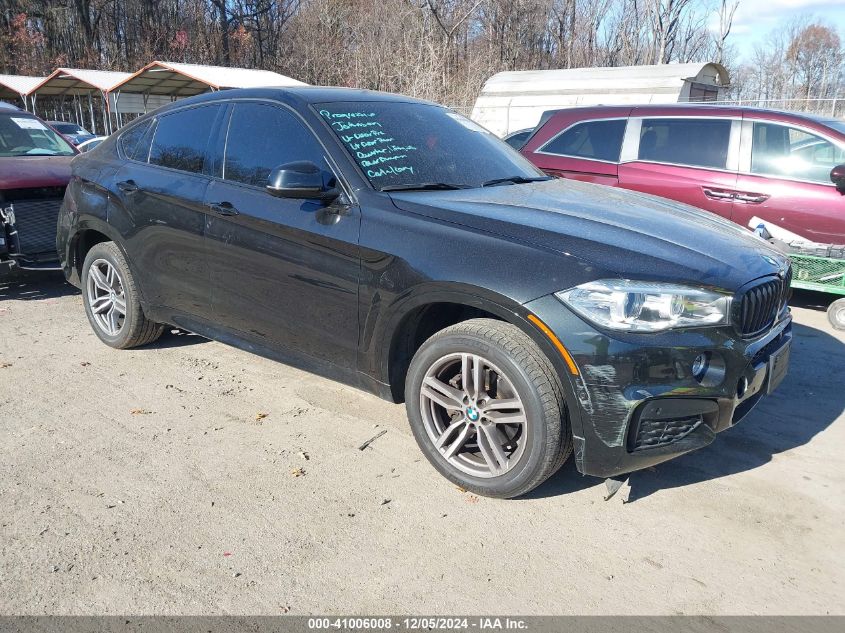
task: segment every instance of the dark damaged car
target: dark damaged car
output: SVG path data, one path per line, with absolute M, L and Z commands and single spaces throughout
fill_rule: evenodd
M 0 102 L 0 276 L 16 269 L 59 269 L 56 248 L 56 229 L 58 213 L 71 172 L 70 161 L 78 153 L 63 138 L 34 115 Z
M 607 477 L 643 468 L 708 445 L 717 433 L 736 425 L 786 375 L 792 332 L 787 300 L 791 270 L 785 258 L 742 228 L 692 208 L 642 194 L 577 182 L 549 179 L 512 149 L 470 121 L 442 107 L 399 96 L 341 89 L 241 89 L 182 100 L 136 121 L 75 162 L 59 225 L 59 247 L 67 279 L 80 286 L 93 332 L 108 346 L 126 348 L 153 342 L 169 324 L 334 378 L 406 406 L 412 430 L 425 456 L 448 479 L 479 494 L 508 497 L 524 494 L 552 475 L 572 454 L 581 473 Z

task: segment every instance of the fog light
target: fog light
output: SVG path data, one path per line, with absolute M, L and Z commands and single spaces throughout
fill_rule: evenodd
M 744 396 L 749 386 L 747 378 L 744 376 L 739 379 L 737 386 L 737 395 L 740 399 Z
M 694 360 L 692 366 L 692 373 L 695 378 L 700 381 L 703 377 L 706 371 L 707 367 L 707 358 L 706 354 L 699 354 Z
M 725 375 L 725 362 L 721 355 L 715 352 L 706 351 L 696 356 L 691 365 L 691 374 L 703 387 L 715 387 L 723 382 Z

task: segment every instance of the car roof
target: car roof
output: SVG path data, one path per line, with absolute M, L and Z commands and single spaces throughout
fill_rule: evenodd
M 0 110 L 20 111 L 20 108 L 8 103 L 0 101 Z
M 553 119 L 555 126 L 576 122 L 580 119 L 609 118 L 680 116 L 685 115 L 735 117 L 745 116 L 750 119 L 769 119 L 785 124 L 796 124 L 838 135 L 844 134 L 834 123 L 841 124 L 841 120 L 829 117 L 808 113 L 757 107 L 722 104 L 709 104 L 705 102 L 688 103 L 612 105 L 582 106 L 571 108 L 564 108 L 545 112 L 538 125 L 538 129 Z
M 249 98 L 260 99 L 273 99 L 297 106 L 304 106 L 323 103 L 342 102 L 375 102 L 416 103 L 434 105 L 439 104 L 402 95 L 384 92 L 350 88 L 311 86 L 293 86 L 289 87 L 267 87 L 223 90 L 194 96 L 178 100 L 159 109 L 155 112 L 163 112 L 193 104 Z
M 615 114 L 626 110 L 639 115 L 644 114 L 668 112 L 677 113 L 699 113 L 722 114 L 726 116 L 739 112 L 757 114 L 763 116 L 787 117 L 805 120 L 811 122 L 825 124 L 839 120 L 834 118 L 808 113 L 759 107 L 724 104 L 711 104 L 704 102 L 690 102 L 686 103 L 652 104 L 610 105 L 581 106 L 570 108 L 563 108 L 552 111 L 554 115 L 587 113 L 596 114 L 606 113 Z

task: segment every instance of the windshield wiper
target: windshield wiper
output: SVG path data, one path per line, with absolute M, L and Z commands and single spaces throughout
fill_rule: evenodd
M 454 190 L 470 188 L 470 185 L 460 184 L 454 184 L 438 182 L 428 182 L 426 183 L 421 183 L 401 185 L 389 185 L 381 188 L 380 191 L 384 192 L 399 191 L 430 190 Z
M 551 177 L 531 177 L 513 176 L 511 177 L 499 178 L 486 181 L 480 186 L 484 187 L 510 183 L 511 184 L 521 184 L 544 181 L 551 180 Z

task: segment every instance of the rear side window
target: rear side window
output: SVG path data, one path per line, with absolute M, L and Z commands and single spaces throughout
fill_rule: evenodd
M 726 168 L 732 121 L 728 119 L 645 119 L 642 123 L 638 158 L 641 160 L 689 166 L 722 169 Z
M 150 153 L 149 163 L 193 173 L 203 173 L 204 159 L 210 135 L 219 106 L 210 105 L 195 108 L 191 108 L 163 116 L 159 119 Z
M 224 158 L 224 179 L 261 187 L 265 187 L 270 172 L 275 168 L 294 161 L 310 161 L 324 169 L 328 169 L 323 157 L 322 147 L 311 132 L 295 115 L 284 109 L 273 105 L 256 103 L 237 103 L 234 108 L 229 126 Z
M 795 128 L 776 124 L 754 122 L 753 130 L 751 173 L 830 184 L 830 172 L 836 166 L 845 163 L 845 151 L 823 138 Z
M 145 162 L 149 151 L 151 136 L 147 134 L 153 121 L 149 120 L 141 124 L 136 125 L 122 133 L 119 139 L 119 143 L 121 152 L 126 158 Z M 146 136 L 146 142 L 143 141 Z
M 618 163 L 627 120 L 622 120 L 606 120 L 592 121 L 576 124 L 557 136 L 540 148 L 539 152 L 563 156 L 567 156 Z

